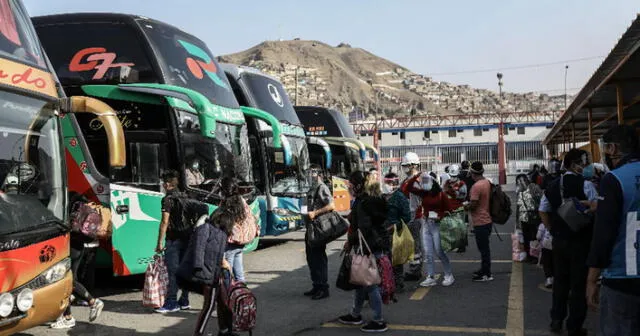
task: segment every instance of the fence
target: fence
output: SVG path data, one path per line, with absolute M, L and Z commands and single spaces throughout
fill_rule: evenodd
M 478 143 L 476 144 L 434 145 L 394 146 L 382 147 L 380 151 L 380 164 L 383 173 L 387 173 L 391 168 L 395 173 L 401 172 L 400 163 L 403 156 L 408 152 L 414 152 L 420 157 L 422 170 L 431 171 L 438 173 L 443 172 L 446 166 L 459 163 L 465 160 L 472 161 L 479 161 L 484 164 L 485 176 L 494 181 L 498 180 L 499 167 L 498 162 L 498 147 L 496 143 Z M 505 143 L 507 183 L 515 182 L 515 175 L 528 172 L 535 163 L 542 166 L 548 162 L 549 156 L 540 141 L 524 141 L 520 142 L 509 142 Z

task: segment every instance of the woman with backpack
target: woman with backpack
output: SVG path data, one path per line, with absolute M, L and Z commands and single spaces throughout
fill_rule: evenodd
M 419 284 L 423 287 L 429 287 L 437 285 L 437 281 L 435 278 L 435 268 L 434 255 L 437 254 L 443 265 L 444 271 L 444 278 L 442 282 L 442 286 L 450 286 L 455 282 L 450 261 L 443 249 L 441 244 L 439 223 L 451 210 L 449 198 L 444 192 L 436 180 L 429 174 L 423 173 L 413 177 L 409 185 L 409 191 L 414 194 L 419 195 L 422 199 L 423 214 L 425 218 L 422 229 L 422 237 L 425 259 L 427 273 L 424 281 Z M 415 187 L 415 182 L 419 182 L 421 187 Z
M 347 243 L 345 245 L 345 251 L 358 247 L 360 233 L 377 260 L 391 250 L 391 233 L 388 229 L 386 221 L 387 211 L 386 201 L 381 196 L 380 184 L 368 178 L 368 173 L 357 171 L 350 176 L 350 191 L 355 199 L 352 206 L 350 226 Z M 376 284 L 364 287 L 359 287 L 355 290 L 353 307 L 351 313 L 339 317 L 339 323 L 351 325 L 360 325 L 364 324 L 361 313 L 366 298 L 368 297 L 369 305 L 374 310 L 373 320 L 360 329 L 364 332 L 383 332 L 387 330 L 387 325 L 383 318 L 382 311 L 382 299 L 381 286 Z

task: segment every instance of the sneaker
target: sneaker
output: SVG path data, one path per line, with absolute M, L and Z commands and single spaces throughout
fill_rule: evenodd
M 171 313 L 179 311 L 181 309 L 180 308 L 176 301 L 172 302 L 168 302 L 167 300 L 163 306 L 163 307 L 156 309 L 155 312 L 163 314 L 166 313 Z
M 360 325 L 364 323 L 364 322 L 361 316 L 353 316 L 352 314 L 348 314 L 339 317 L 338 320 L 340 323 L 348 325 Z
M 477 282 L 484 282 L 493 281 L 494 279 L 492 275 L 490 274 L 486 275 L 486 274 L 484 275 L 478 275 L 473 277 L 472 281 Z
M 366 325 L 361 328 L 361 331 L 364 332 L 374 333 L 377 332 L 384 332 L 388 330 L 386 322 L 382 321 L 382 322 L 371 321 Z
M 482 275 L 483 274 L 482 270 L 478 270 L 472 273 L 472 277 L 477 277 Z
M 447 287 L 452 285 L 455 281 L 455 279 L 453 275 L 451 274 L 447 275 L 445 275 L 443 280 L 441 285 Z
M 191 307 L 188 299 L 185 299 L 181 298 L 178 302 L 178 304 L 181 310 L 187 310 L 191 309 Z
M 315 287 L 312 288 L 312 289 L 308 291 L 303 293 L 304 296 L 310 296 L 310 297 L 314 296 L 319 292 L 319 288 Z
M 210 316 L 210 317 L 214 318 L 218 318 L 218 313 L 217 309 L 214 309 L 214 310 Z
M 551 289 L 553 286 L 553 277 L 548 277 L 545 282 L 545 287 L 549 289 Z
M 76 321 L 75 318 L 71 317 L 70 319 L 67 319 L 61 316 L 55 322 L 50 325 L 50 328 L 55 329 L 68 329 L 72 328 L 76 325 Z
M 329 291 L 329 289 L 323 289 L 321 290 L 320 290 L 310 299 L 315 300 L 319 300 L 327 298 L 330 296 Z
M 432 276 L 427 276 L 427 278 L 422 282 L 420 284 L 421 287 L 429 287 L 437 285 L 437 280 Z
M 104 302 L 99 299 L 95 299 L 95 303 L 91 306 L 90 311 L 89 319 L 91 323 L 92 322 L 95 321 L 100 315 L 104 307 Z

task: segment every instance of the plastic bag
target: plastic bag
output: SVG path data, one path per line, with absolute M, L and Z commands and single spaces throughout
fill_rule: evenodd
M 145 273 L 145 278 L 143 292 L 143 306 L 154 308 L 158 308 L 163 306 L 169 281 L 166 265 L 162 256 L 156 255 L 153 262 L 149 264 Z
M 402 220 L 402 228 L 400 232 L 396 230 L 393 234 L 392 243 L 392 265 L 395 266 L 402 265 L 414 259 L 414 240 L 408 227 Z
M 540 258 L 542 246 L 539 241 L 535 240 L 530 242 L 530 248 L 529 253 L 532 257 L 539 258 Z
M 439 225 L 441 241 L 441 246 L 445 252 L 449 252 L 455 249 L 465 248 L 466 246 L 468 231 L 464 216 L 464 211 L 457 211 L 447 216 L 446 216 L 440 221 Z

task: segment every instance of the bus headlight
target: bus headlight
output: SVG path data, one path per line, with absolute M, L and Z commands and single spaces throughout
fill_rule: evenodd
M 290 213 L 287 209 L 281 208 L 275 208 L 274 207 L 273 212 L 279 216 L 286 216 Z
M 33 305 L 34 298 L 33 296 L 33 292 L 31 289 L 27 288 L 21 291 L 18 295 L 16 301 L 16 305 L 18 309 L 19 310 L 24 313 L 28 311 Z
M 10 293 L 5 293 L 1 295 L 0 296 L 0 317 L 4 318 L 9 316 L 13 310 L 14 306 L 14 298 L 12 294 Z
M 70 259 L 67 258 L 61 261 L 50 268 L 41 275 L 46 284 L 50 284 L 54 283 L 63 279 L 66 274 L 69 270 L 71 265 Z

